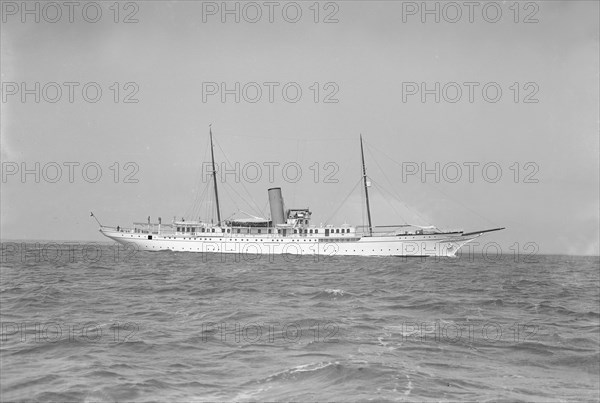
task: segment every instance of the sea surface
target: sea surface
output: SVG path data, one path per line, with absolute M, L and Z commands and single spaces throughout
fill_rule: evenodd
M 208 401 L 600 401 L 600 263 L 598 257 L 546 256 L 504 256 L 496 261 L 476 255 L 452 259 L 390 258 L 262 256 L 258 258 L 171 252 L 132 252 L 104 243 L 82 245 L 3 243 L 0 285 L 1 342 L 0 347 L 1 401 L 83 402 L 148 401 L 196 402 Z

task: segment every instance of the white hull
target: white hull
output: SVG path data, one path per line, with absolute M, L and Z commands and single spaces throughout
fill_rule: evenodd
M 462 246 L 481 235 L 477 234 L 464 235 L 460 232 L 433 234 L 417 234 L 386 236 L 328 238 L 323 236 L 299 236 L 257 235 L 251 234 L 243 235 L 215 234 L 200 236 L 169 235 L 165 236 L 156 234 L 123 232 L 104 227 L 99 230 L 106 236 L 120 243 L 133 246 L 137 249 L 147 251 L 167 251 L 216 253 L 246 255 L 280 255 L 285 254 L 315 256 L 408 256 L 417 257 L 422 256 L 453 257 Z

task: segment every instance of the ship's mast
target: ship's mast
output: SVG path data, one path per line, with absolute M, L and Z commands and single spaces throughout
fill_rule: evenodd
M 221 224 L 220 208 L 219 203 L 217 184 L 216 171 L 215 167 L 214 152 L 213 142 L 212 135 L 212 129 L 210 124 L 209 126 L 210 140 L 211 148 L 212 170 L 213 179 L 215 195 L 216 204 L 217 212 L 217 218 L 218 220 L 217 225 L 220 226 Z
M 367 213 L 368 220 L 369 236 L 372 236 L 372 226 L 370 209 L 368 191 L 368 187 L 366 171 L 364 155 L 363 147 L 362 134 L 360 136 L 361 154 L 362 164 L 363 178 L 365 193 Z

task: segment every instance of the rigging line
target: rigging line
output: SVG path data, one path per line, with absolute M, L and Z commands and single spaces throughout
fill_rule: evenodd
M 240 199 L 246 203 L 246 205 L 252 209 L 254 209 L 254 207 L 243 197 L 232 187 L 229 183 L 225 182 L 225 185 L 235 193 Z M 234 202 L 235 205 L 238 209 L 239 211 L 239 206 Z M 261 213 L 260 210 L 259 213 Z
M 397 215 L 402 219 L 405 224 L 409 223 L 408 222 L 404 216 L 397 210 L 395 206 L 391 203 L 389 199 L 395 199 L 394 195 L 376 181 L 371 178 L 372 183 L 376 186 L 378 190 L 384 194 L 386 194 L 386 193 L 392 197 L 389 198 L 385 197 L 383 198 L 386 202 Z
M 395 206 L 391 203 L 390 199 L 395 199 L 393 194 L 390 192 L 376 181 L 374 179 L 370 178 L 370 180 L 374 186 L 373 187 L 375 188 L 384 195 L 383 199 L 384 199 L 391 209 L 395 213 L 405 222 L 403 223 L 407 223 L 406 219 L 405 218 L 400 211 L 397 210 Z M 385 197 L 386 192 L 393 197 Z
M 308 142 L 326 142 L 330 141 L 333 142 L 346 141 L 350 141 L 354 142 L 356 140 L 343 137 L 344 138 L 323 138 L 313 139 L 302 137 L 286 137 L 280 136 L 274 137 L 260 136 L 246 135 L 224 134 L 219 134 L 219 136 L 233 137 L 238 138 L 252 138 L 257 139 L 280 140 L 298 140 Z
M 188 209 L 186 213 L 187 218 L 189 213 L 200 213 L 201 208 L 199 204 L 200 199 L 203 195 L 206 190 L 208 183 L 206 183 L 204 189 L 200 194 L 200 192 L 196 193 L 196 196 L 193 201 L 191 206 Z M 199 191 L 202 188 L 199 186 L 202 182 L 203 164 L 196 170 L 196 174 L 194 179 L 194 183 L 195 189 Z M 206 160 L 206 156 L 208 151 L 208 145 L 209 139 L 207 139 L 204 149 L 205 153 L 202 161 Z
M 269 203 L 268 198 L 265 204 L 264 211 L 267 211 L 268 205 L 269 207 Z M 269 216 L 268 216 L 270 219 L 270 212 L 269 210 Z M 267 217 L 267 215 L 264 216 Z
M 210 191 L 212 188 L 211 182 L 207 180 L 206 190 L 201 201 L 201 204 L 198 205 L 198 209 L 197 211 L 199 216 L 203 217 L 208 222 L 212 217 L 212 213 L 211 208 L 214 203 L 213 202 L 214 196 L 214 192 Z
M 213 204 L 214 192 L 209 191 L 212 187 L 210 181 L 207 181 L 201 198 L 195 209 L 195 214 L 203 221 L 208 222 L 213 216 L 212 208 L 214 203 Z M 204 219 L 201 218 L 204 217 Z
M 358 185 L 363 181 L 363 180 L 362 176 L 357 183 L 354 186 L 349 193 L 342 201 L 338 206 L 336 209 L 325 222 L 327 224 L 337 213 L 344 204 L 346 201 L 352 194 L 355 190 Z
M 188 209 L 185 214 L 185 217 L 194 217 L 199 211 L 199 206 L 206 192 L 209 185 L 208 181 L 201 192 L 197 192 L 194 199 L 192 204 Z
M 228 182 L 224 182 L 225 187 L 222 187 L 226 190 L 230 201 L 231 199 L 233 203 L 238 210 L 241 211 L 240 206 L 235 202 L 236 198 L 232 197 L 231 198 L 231 193 L 229 193 L 229 189 L 230 190 L 251 209 L 255 209 L 237 190 L 230 184 Z M 259 209 L 259 213 L 261 212 Z
M 467 210 L 486 221 L 490 224 L 498 226 L 498 225 L 487 218 L 473 209 L 450 196 L 445 193 L 439 189 L 425 181 L 424 183 L 431 188 L 444 196 L 450 200 L 451 200 Z M 376 150 L 382 154 L 390 160 L 401 167 L 403 165 L 396 161 L 384 152 L 380 150 L 375 147 L 372 147 Z
M 194 217 L 198 215 L 198 206 L 202 197 L 203 197 L 204 192 L 202 189 L 198 188 L 193 203 L 190 207 L 185 213 L 185 217 Z
M 391 181 L 385 173 L 385 171 L 380 165 L 370 149 L 370 145 L 367 143 L 367 150 L 371 156 L 373 160 L 390 186 L 390 191 L 381 185 L 377 184 L 382 190 L 387 192 L 406 209 L 419 217 L 425 224 L 432 225 L 415 209 L 413 209 L 406 204 L 399 195 L 394 192 L 394 187 Z M 400 213 L 396 209 L 395 211 L 399 214 L 402 219 L 406 221 Z M 374 180 L 371 181 L 375 182 Z
M 241 210 L 240 206 L 235 202 L 236 198 L 232 197 L 230 192 L 229 194 L 229 190 L 234 193 L 237 197 L 239 199 L 245 203 L 249 208 L 254 210 L 254 206 L 251 205 L 246 199 L 246 198 L 241 195 L 232 185 L 227 182 L 223 182 L 225 186 L 223 188 L 228 192 L 229 200 L 231 200 L 238 211 L 242 211 Z
M 380 184 L 374 180 L 372 180 L 382 192 L 389 194 L 391 198 L 395 199 L 408 209 L 409 211 L 414 213 L 417 217 L 419 219 L 423 221 L 424 225 L 427 225 L 432 226 L 428 219 L 421 214 L 416 210 L 411 208 L 404 204 L 401 200 L 397 200 L 396 196 Z M 398 211 L 394 209 L 400 216 L 404 221 L 406 224 L 410 224 L 409 223 Z
M 195 192 L 197 193 L 195 194 L 191 204 L 188 208 L 185 213 L 185 217 L 189 217 L 193 215 L 194 211 L 193 210 L 199 196 L 199 192 Z
M 240 210 L 237 211 L 231 214 L 227 218 L 226 217 L 224 221 L 230 221 Z
M 197 183 L 201 183 L 205 181 L 203 181 L 204 167 L 205 167 L 204 163 L 207 159 L 207 155 L 209 151 L 210 147 L 210 140 L 208 137 L 205 141 L 204 154 L 203 158 L 202 158 L 200 166 L 197 170 L 197 174 L 200 178 L 197 178 Z
M 240 209 L 239 205 L 237 203 L 235 198 L 231 197 L 231 192 L 230 194 L 229 190 L 232 190 L 239 198 L 243 200 L 243 199 L 228 183 L 226 183 L 224 184 L 227 185 L 222 187 L 227 194 L 228 198 L 228 200 L 232 201 L 233 204 L 235 208 L 239 211 Z
M 250 204 L 246 199 L 247 198 L 243 197 L 240 193 L 239 194 L 236 190 L 232 185 L 226 182 L 225 183 L 225 184 L 229 190 L 230 189 L 240 200 L 242 200 L 250 209 L 255 210 L 255 207 Z M 240 210 L 240 208 L 238 204 L 234 202 L 235 205 L 238 210 Z
M 249 206 L 253 209 L 255 209 L 255 212 L 262 214 L 264 213 L 260 211 L 260 208 L 256 202 L 252 197 L 252 196 L 244 184 L 243 180 L 239 182 L 241 183 L 243 189 L 245 190 L 247 194 L 249 199 L 254 203 L 254 206 Z M 219 142 L 215 141 L 215 142 L 221 151 L 224 157 L 229 164 L 230 166 L 234 166 L 228 158 L 221 146 Z
M 209 187 L 208 182 L 205 186 L 203 191 L 199 198 L 197 203 L 194 207 L 193 214 L 195 214 L 200 220 L 203 216 L 206 217 L 206 215 L 204 215 L 206 207 L 206 202 L 205 202 L 208 196 L 207 195 L 209 191 Z
M 209 198 L 210 190 L 210 186 L 209 182 L 207 182 L 198 204 L 196 206 L 194 213 L 200 218 L 203 212 L 202 210 L 203 206 L 208 205 L 207 201 Z

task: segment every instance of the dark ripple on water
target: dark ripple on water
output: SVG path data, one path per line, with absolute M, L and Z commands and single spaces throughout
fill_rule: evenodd
M 242 261 L 182 253 L 140 253 L 128 261 L 68 262 L 3 261 L 0 276 L 2 331 L 0 351 L 2 401 L 141 401 L 370 400 L 411 401 L 415 400 L 598 401 L 600 384 L 599 258 L 540 256 L 536 263 L 470 261 L 339 257 L 316 263 L 313 258 Z

